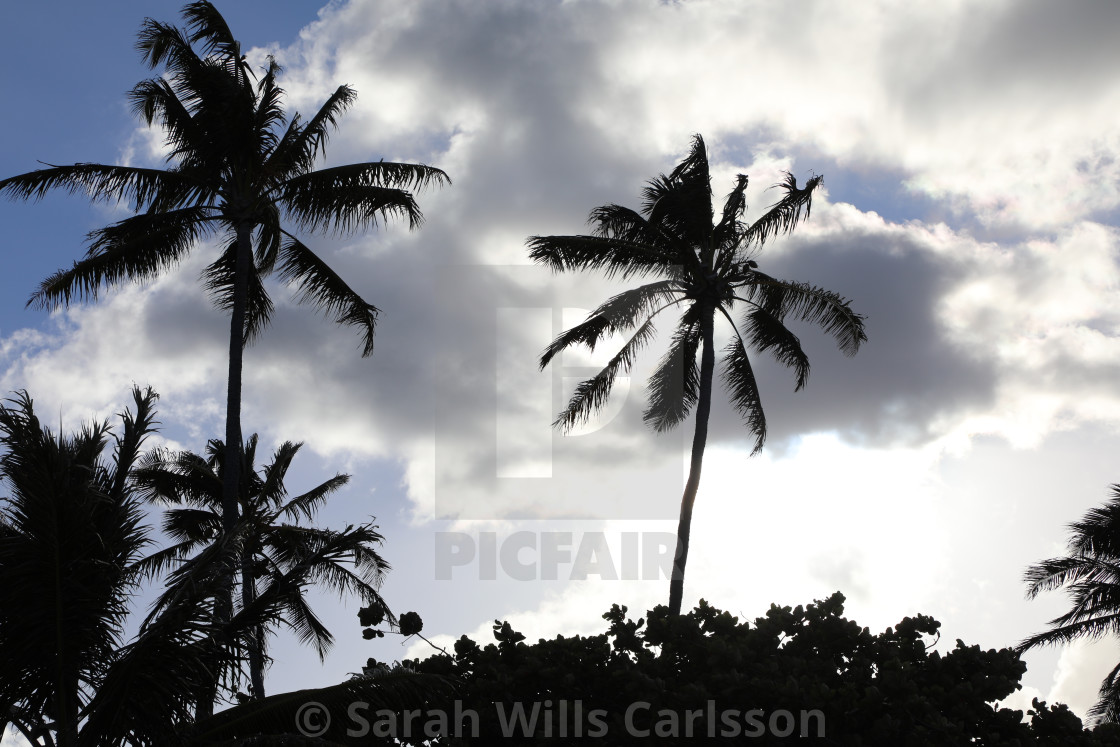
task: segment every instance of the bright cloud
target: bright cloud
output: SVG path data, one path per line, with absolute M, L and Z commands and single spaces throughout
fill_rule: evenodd
M 645 377 L 661 351 L 650 349 L 595 432 L 563 439 L 546 427 L 590 362 L 574 356 L 538 373 L 535 360 L 553 335 L 620 287 L 599 277 L 557 277 L 527 264 L 523 241 L 529 235 L 582 232 L 589 209 L 610 202 L 638 206 L 643 182 L 672 167 L 696 131 L 709 143 L 716 199 L 727 193 L 736 173 L 750 173 L 750 216 L 761 214 L 782 171 L 827 174 L 810 220 L 758 256 L 764 270 L 841 292 L 867 317 L 869 343 L 849 360 L 813 329 L 798 330 L 814 365 L 807 389 L 795 394 L 789 373 L 763 361 L 757 366 L 771 434 L 766 453 L 748 460 L 741 426 L 718 392 L 685 592 L 750 619 L 772 602 L 797 605 L 841 589 L 854 619 L 878 629 L 921 611 L 989 645 L 1009 645 L 1043 625 L 1054 603 L 1022 601 L 1019 573 L 1042 556 L 1104 488 L 1120 422 L 1117 211 L 1120 207 L 1120 81 L 1110 70 L 1120 5 L 956 1 L 936 4 L 621 0 L 527 3 L 354 0 L 328 5 L 291 46 L 275 45 L 291 107 L 309 116 L 339 83 L 353 84 L 360 96 L 327 148 L 332 163 L 380 159 L 429 162 L 447 170 L 455 184 L 418 196 L 428 221 L 417 233 L 396 224 L 344 242 L 324 237 L 311 243 L 365 297 L 382 309 L 374 356 L 361 360 L 353 334 L 295 305 L 280 287 L 274 324 L 246 357 L 245 420 L 253 430 L 300 439 L 327 458 L 384 460 L 399 469 L 377 495 L 398 492 L 410 542 L 426 548 L 443 518 L 515 530 L 533 519 L 556 529 L 595 525 L 613 536 L 639 524 L 673 531 L 690 431 L 656 436 L 641 426 Z M 219 431 L 225 375 L 223 318 L 210 308 L 196 281 L 203 258 L 147 288 L 121 290 L 93 305 L 58 313 L 35 330 L 2 328 L 0 383 L 65 408 L 66 420 L 102 413 L 135 380 L 158 388 L 164 420 L 185 423 L 196 439 Z M 455 637 L 474 627 L 485 641 L 492 618 L 505 615 L 531 637 L 582 631 L 616 600 L 640 607 L 661 601 L 665 584 L 573 582 L 546 589 L 473 580 L 457 592 L 503 608 L 465 601 L 461 617 L 435 632 Z M 1084 710 L 1100 676 L 1090 659 L 1070 649 L 1054 681 L 1046 674 L 1029 686 Z M 409 602 L 439 604 L 425 573 L 398 566 Z M 150 137 L 121 134 L 127 158 L 148 161 L 160 152 Z M 1033 476 L 1012 490 L 1001 484 L 1008 474 Z M 1049 473 L 1068 473 L 1068 484 L 1047 483 Z

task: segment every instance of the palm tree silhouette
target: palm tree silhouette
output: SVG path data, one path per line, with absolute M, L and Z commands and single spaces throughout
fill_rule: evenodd
M 75 745 L 82 735 L 93 733 L 102 721 L 97 697 L 128 680 L 136 693 L 160 694 L 149 703 L 120 704 L 120 718 L 131 722 L 138 733 L 158 720 L 188 717 L 194 690 L 206 681 L 217 652 L 208 643 L 212 630 L 205 609 L 177 608 L 145 628 L 128 647 L 122 645 L 129 600 L 144 578 L 139 562 L 150 539 L 142 521 L 145 513 L 128 480 L 145 438 L 153 430 L 155 393 L 134 390 L 135 413 L 122 412 L 123 433 L 116 437 L 112 460 L 101 457 L 111 435 L 108 422 L 87 425 L 70 438 L 41 427 L 25 391 L 0 408 L 0 443 L 6 450 L 0 461 L 0 476 L 12 490 L 0 515 L 0 657 L 0 725 L 12 724 L 33 744 Z
M 803 214 L 809 216 L 812 194 L 822 178 L 815 175 L 801 188 L 790 174 L 781 186 L 786 194 L 753 224 L 742 223 L 748 177 L 739 175 L 718 222 L 714 222 L 708 161 L 703 138 L 695 134 L 689 154 L 671 173 L 648 182 L 641 212 L 613 204 L 594 209 L 589 216 L 592 235 L 530 237 L 530 257 L 557 270 L 602 270 L 609 276 L 659 279 L 616 295 L 594 310 L 584 322 L 560 334 L 540 357 L 541 370 L 561 351 L 581 343 L 591 349 L 615 333 L 630 335 L 624 345 L 596 376 L 580 384 L 554 424 L 564 432 L 585 422 L 607 402 L 615 376 L 629 371 L 636 354 L 655 336 L 654 317 L 673 306 L 682 309 L 669 348 L 648 381 L 649 401 L 643 420 L 660 433 L 682 422 L 695 406 L 696 419 L 689 474 L 682 498 L 669 606 L 673 615 L 680 614 L 693 508 L 699 484 L 707 435 L 715 363 L 714 324 L 717 314 L 731 324 L 731 339 L 722 356 L 722 372 L 732 403 L 755 438 L 753 454 L 762 449 L 767 427 L 747 348 L 768 353 L 795 372 L 798 391 L 808 382 L 809 362 L 796 335 L 785 326 L 789 319 L 815 324 L 834 338 L 843 354 L 854 355 L 865 338 L 863 320 L 840 295 L 806 284 L 775 279 L 759 271 L 753 256 L 769 237 L 792 231 Z M 737 305 L 745 307 L 738 325 L 730 314 Z
M 1030 566 L 1024 576 L 1027 587 L 1027 598 L 1032 599 L 1042 592 L 1065 588 L 1073 602 L 1070 611 L 1048 622 L 1052 629 L 1024 639 L 1017 647 L 1020 652 L 1043 645 L 1068 643 L 1079 638 L 1095 639 L 1120 632 L 1120 484 L 1111 486 L 1112 496 L 1105 505 L 1090 510 L 1081 521 L 1070 524 L 1070 536 L 1067 556 L 1047 560 Z M 1100 688 L 1098 701 L 1089 712 L 1090 718 L 1103 722 L 1120 723 L 1120 663 L 1104 679 Z
M 332 536 L 282 537 L 270 549 L 286 543 L 293 551 L 279 562 L 285 572 L 271 575 L 261 595 L 227 621 L 215 616 L 213 600 L 226 588 L 227 557 L 242 558 L 256 534 L 256 525 L 243 516 L 234 535 L 220 537 L 170 574 L 168 589 L 129 641 L 125 639 L 126 618 L 142 584 L 161 568 L 159 563 L 143 556 L 151 541 L 137 484 L 154 459 L 138 456 L 147 436 L 155 429 L 154 391 L 133 389 L 134 410 L 120 413 L 123 428 L 114 436 L 107 423 L 86 425 L 70 437 L 43 428 L 25 391 L 0 406 L 0 478 L 8 490 L 0 502 L 0 704 L 0 735 L 11 725 L 31 744 L 41 747 L 72 747 L 242 744 L 308 744 L 295 731 L 300 710 L 308 701 L 322 704 L 338 714 L 359 700 L 373 709 L 414 710 L 449 692 L 451 681 L 405 670 L 364 674 L 330 687 L 280 694 L 197 718 L 199 696 L 210 692 L 215 673 L 240 667 L 243 656 L 221 643 L 223 639 L 248 640 L 249 633 L 299 601 L 301 581 L 318 579 L 309 569 L 320 569 L 337 589 L 349 583 L 330 574 Z M 297 512 L 319 505 L 316 490 L 284 503 Z M 210 513 L 212 531 L 222 526 L 214 504 Z M 270 475 L 282 477 L 283 468 L 274 462 Z M 284 445 L 278 454 L 290 454 L 292 445 Z M 338 480 L 324 482 L 328 494 Z M 111 440 L 112 456 L 104 455 Z M 261 494 L 277 495 L 268 487 Z
M 220 236 L 225 248 L 204 272 L 205 284 L 217 306 L 230 312 L 229 362 L 225 442 L 227 450 L 222 516 L 225 530 L 232 533 L 237 520 L 238 450 L 241 444 L 242 348 L 266 327 L 273 307 L 262 280 L 273 272 L 298 290 L 300 300 L 332 315 L 338 323 L 357 327 L 363 338 L 362 356 L 371 355 L 378 308 L 368 303 L 292 232 L 350 234 L 393 216 L 406 218 L 416 228 L 423 217 L 409 189 L 450 182 L 443 171 L 429 166 L 380 161 L 313 169 L 340 115 L 353 104 L 356 94 L 350 86 L 339 86 L 310 120 L 285 113 L 278 78 L 282 68 L 271 58 L 258 79 L 222 16 L 211 3 L 204 0 L 184 6 L 185 30 L 146 18 L 136 45 L 151 70 L 164 65 L 164 75 L 140 82 L 129 95 L 134 110 L 146 124 L 162 126 L 168 152 L 166 169 L 84 163 L 44 168 L 0 181 L 0 193 L 16 199 L 39 199 L 52 188 L 87 193 L 93 201 L 130 203 L 135 215 L 89 233 L 87 256 L 46 279 L 28 303 L 42 307 L 68 305 L 73 299 L 96 298 L 101 286 L 149 280 L 177 265 L 201 239 Z
M 377 590 L 390 566 L 374 549 L 383 539 L 371 523 L 334 530 L 302 525 L 301 520 L 310 521 L 328 498 L 349 482 L 349 475 L 338 474 L 299 496 L 290 496 L 284 483 L 291 462 L 303 444 L 286 442 L 277 447 L 271 462 L 257 471 L 254 466 L 258 438 L 253 434 L 243 446 L 239 498 L 240 613 L 255 621 L 247 629 L 244 643 L 249 664 L 250 694 L 255 699 L 263 698 L 268 633 L 283 624 L 292 628 L 301 641 L 314 646 L 322 659 L 333 644 L 333 636 L 309 606 L 304 592 L 310 584 L 321 585 L 340 594 L 358 594 L 366 604 L 386 605 Z M 222 498 L 225 447 L 220 440 L 210 440 L 205 456 L 186 451 L 153 450 L 143 457 L 133 474 L 133 483 L 143 498 L 167 506 L 162 527 L 174 544 L 144 559 L 141 564 L 152 574 L 179 566 L 223 539 Z M 154 615 L 171 604 L 181 590 L 173 583 L 153 609 Z

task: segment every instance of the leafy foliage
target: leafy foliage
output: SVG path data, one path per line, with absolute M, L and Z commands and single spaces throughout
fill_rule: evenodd
M 361 700 L 376 709 L 421 706 L 430 695 L 449 692 L 449 679 L 407 671 L 364 673 L 336 686 L 257 699 L 199 719 L 199 696 L 208 692 L 216 671 L 237 672 L 245 664 L 244 643 L 267 626 L 284 623 L 322 634 L 300 606 L 304 586 L 313 581 L 383 603 L 367 581 L 342 565 L 348 552 L 360 574 L 374 569 L 374 582 L 387 567 L 366 545 L 375 538 L 352 527 L 337 533 L 298 527 L 342 480 L 337 477 L 298 497 L 287 497 L 282 478 L 299 445 L 284 444 L 260 475 L 246 469 L 245 511 L 234 536 L 223 535 L 217 504 L 221 443 L 213 444 L 210 462 L 189 453 L 140 452 L 147 436 L 154 430 L 156 393 L 135 388 L 133 410 L 122 411 L 119 436 L 106 423 L 86 425 L 72 436 L 56 435 L 39 423 L 30 396 L 22 392 L 0 407 L 0 478 L 10 492 L 0 503 L 0 687 L 0 733 L 10 724 L 39 747 L 186 747 L 223 744 L 325 744 L 300 736 L 299 707 L 309 701 L 334 706 Z M 226 586 L 225 567 L 248 558 L 262 562 L 255 592 L 229 621 L 217 616 L 214 601 Z M 143 498 L 167 496 L 190 505 L 169 510 L 165 528 L 179 541 L 167 550 L 144 556 L 152 541 L 144 521 Z M 125 641 L 125 622 L 143 582 L 167 573 L 167 587 L 131 639 Z
M 757 708 L 757 720 L 768 730 L 770 715 L 782 710 L 794 714 L 799 731 L 802 713 L 809 713 L 807 734 L 834 745 L 926 746 L 931 745 L 1106 745 L 1120 743 L 1120 732 L 1110 725 L 1089 733 L 1068 709 L 1035 701 L 1027 724 L 1023 712 L 991 705 L 1016 691 L 1026 666 L 1012 649 L 985 650 L 959 642 L 946 654 L 933 650 L 940 624 L 926 615 L 906 619 L 877 635 L 843 616 L 844 596 L 838 594 L 798 608 L 774 606 L 751 625 L 704 602 L 684 616 L 674 616 L 662 605 L 635 621 L 617 604 L 603 616 L 609 626 L 603 635 L 559 637 L 530 644 L 507 623 L 494 621 L 494 643 L 482 646 L 465 636 L 456 641 L 454 655 L 406 662 L 401 666 L 460 679 L 459 711 L 477 713 L 477 736 L 471 736 L 472 720 L 463 718 L 459 738 L 440 737 L 429 744 L 491 744 L 513 735 L 517 744 L 556 744 L 576 736 L 593 737 L 598 744 L 776 743 L 784 740 L 772 735 L 751 736 L 745 714 Z M 527 717 L 536 703 L 539 707 L 534 727 L 510 717 L 516 703 L 522 703 Z M 783 730 L 785 718 L 772 723 Z M 733 738 L 733 723 L 742 733 Z M 684 735 L 689 722 L 693 737 Z
M 1020 651 L 1043 645 L 1068 643 L 1079 638 L 1097 639 L 1103 636 L 1120 634 L 1120 485 L 1113 485 L 1111 499 L 1104 505 L 1090 510 L 1082 520 L 1071 524 L 1067 556 L 1043 561 L 1030 567 L 1025 574 L 1029 599 L 1043 592 L 1066 588 L 1072 603 L 1069 611 L 1050 621 L 1050 629 L 1026 639 L 1019 644 Z M 1090 716 L 1103 722 L 1120 723 L 1120 663 L 1110 671 L 1100 686 L 1098 702 L 1090 712 Z
M 377 312 L 288 229 L 344 235 L 373 226 L 390 217 L 401 217 L 416 227 L 423 218 L 410 190 L 448 182 L 445 172 L 429 166 L 377 161 L 314 170 L 339 119 L 357 98 L 350 86 L 339 86 L 308 121 L 284 111 L 279 65 L 271 58 L 259 76 L 249 66 L 225 21 L 211 3 L 203 1 L 184 6 L 185 29 L 148 19 L 142 25 L 137 46 L 149 68 L 166 67 L 164 75 L 139 82 L 128 95 L 134 111 L 146 124 L 162 128 L 168 152 L 166 170 L 87 163 L 48 167 L 0 181 L 0 193 L 18 199 L 38 200 L 54 188 L 87 195 L 95 201 L 126 202 L 137 214 L 89 233 L 86 257 L 44 281 L 28 303 L 48 307 L 97 296 L 100 288 L 127 281 L 146 281 L 177 265 L 200 239 L 223 235 L 225 251 L 204 272 L 205 283 L 218 307 L 230 310 L 240 282 L 253 287 L 244 333 L 249 340 L 267 325 L 273 306 L 260 280 L 277 268 L 282 279 L 293 284 L 300 298 L 364 333 L 363 355 L 370 355 Z M 244 278 L 239 276 L 236 259 L 240 242 L 248 239 L 257 247 Z
M 219 440 L 210 440 L 205 456 L 186 451 L 155 450 L 144 456 L 132 477 L 140 496 L 167 507 L 162 525 L 174 544 L 143 560 L 141 566 L 152 574 L 166 569 L 188 567 L 203 551 L 229 539 L 235 541 L 239 551 L 234 564 L 240 578 L 240 605 L 231 624 L 245 636 L 241 643 L 250 660 L 251 694 L 261 698 L 268 637 L 277 627 L 287 626 L 324 658 L 335 639 L 310 607 L 305 596 L 308 586 L 314 585 L 385 608 L 378 589 L 389 566 L 376 549 L 383 539 L 372 523 L 335 530 L 309 525 L 318 509 L 350 479 L 340 473 L 298 496 L 289 495 L 284 478 L 303 444 L 286 441 L 275 450 L 271 462 L 255 470 L 257 436 L 251 436 L 243 446 L 239 497 L 239 517 L 234 537 L 226 537 L 221 516 L 225 445 Z M 190 578 L 189 574 L 176 575 L 156 604 L 156 612 L 176 604 Z
M 101 289 L 125 282 L 147 282 L 179 264 L 199 242 L 216 238 L 221 250 L 202 275 L 214 305 L 230 313 L 229 368 L 226 407 L 226 470 L 222 496 L 222 523 L 226 535 L 232 537 L 236 525 L 244 346 L 268 325 L 273 308 L 263 279 L 275 272 L 297 292 L 297 299 L 360 331 L 363 357 L 372 354 L 378 309 L 363 298 L 302 241 L 299 232 L 346 235 L 400 216 L 414 228 L 423 220 L 411 190 L 449 183 L 444 171 L 423 165 L 377 161 L 314 169 L 341 115 L 354 103 L 356 92 L 340 85 L 309 120 L 284 112 L 281 67 L 271 58 L 257 76 L 222 16 L 209 0 L 197 0 L 183 7 L 184 28 L 146 18 L 135 45 L 150 69 L 164 68 L 161 75 L 139 82 L 128 95 L 134 112 L 147 125 L 161 128 L 167 153 L 165 169 L 87 163 L 56 165 L 0 180 L 0 196 L 36 201 L 54 189 L 87 194 L 93 202 L 126 203 L 134 215 L 89 233 L 86 257 L 46 278 L 27 303 L 48 308 L 97 297 Z M 233 614 L 232 567 L 227 567 L 218 613 L 227 623 Z

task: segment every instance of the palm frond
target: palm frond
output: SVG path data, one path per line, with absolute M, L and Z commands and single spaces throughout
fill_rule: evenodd
M 1098 696 L 1098 701 L 1088 711 L 1089 720 L 1094 724 L 1109 723 L 1115 724 L 1120 722 L 1120 663 L 1109 672 L 1102 682 Z
M 280 222 L 279 211 L 273 206 L 266 206 L 265 210 L 268 214 L 268 219 L 258 225 L 255 242 L 254 263 L 258 273 L 262 276 L 267 276 L 273 272 L 282 246 L 284 235 Z
M 199 143 L 205 141 L 207 137 L 201 126 L 201 122 L 193 117 L 192 113 L 180 99 L 169 81 L 162 77 L 141 81 L 127 94 L 133 113 L 149 126 L 158 123 L 163 130 L 165 143 L 171 148 L 167 158 L 168 162 L 195 160 L 195 152 Z
M 141 54 L 144 61 L 151 70 L 165 63 L 171 67 L 182 67 L 192 58 L 198 61 L 198 56 L 194 51 L 186 34 L 176 27 L 146 17 L 139 32 L 136 48 Z
M 635 354 L 653 338 L 655 331 L 652 315 L 640 326 L 623 346 L 598 374 L 578 385 L 567 406 L 557 417 L 552 425 L 567 433 L 573 428 L 586 423 L 594 413 L 598 412 L 606 404 L 616 376 L 621 372 L 628 372 L 631 368 Z
M 1107 503 L 1102 506 L 1090 509 L 1082 520 L 1069 525 L 1070 535 L 1069 549 L 1072 554 L 1097 555 L 1120 558 L 1120 485 L 1110 485 L 1111 497 Z
M 269 158 L 267 165 L 269 170 L 283 178 L 310 170 L 319 156 L 325 153 L 325 148 L 330 131 L 336 128 L 339 116 L 352 105 L 356 98 L 356 92 L 349 86 L 343 85 L 338 87 L 317 112 L 305 125 L 301 124 L 298 116 L 293 116 L 288 128 Z
M 287 490 L 284 482 L 292 461 L 303 446 L 302 442 L 285 441 L 273 453 L 272 461 L 263 468 L 261 481 L 255 492 L 257 502 L 267 506 L 279 506 L 287 494 Z M 247 463 L 251 470 L 252 460 L 247 460 Z
M 159 395 L 150 387 L 143 389 L 135 385 L 132 391 L 135 409 L 135 413 L 126 408 L 118 414 L 123 426 L 123 433 L 119 436 L 114 436 L 116 447 L 114 458 L 113 478 L 109 493 L 114 499 L 120 501 L 126 498 L 126 486 L 129 482 L 129 477 L 140 455 L 140 449 L 149 434 L 155 431 L 158 423 L 155 419 L 155 405 Z
M 734 335 L 723 354 L 721 376 L 728 388 L 732 404 L 743 418 L 747 429 L 755 438 L 752 455 L 760 452 L 766 440 L 766 422 L 756 378 L 747 353 L 744 341 L 729 315 L 725 314 L 733 329 Z
M 280 140 L 273 129 L 284 122 L 285 114 L 282 103 L 284 91 L 278 84 L 277 79 L 282 68 L 270 54 L 265 72 L 257 87 L 256 110 L 254 129 L 258 136 L 257 153 L 272 153 Z
M 809 284 L 776 279 L 752 269 L 748 279 L 737 289 L 738 299 L 765 309 L 779 321 L 784 323 L 788 317 L 820 327 L 823 332 L 833 337 L 840 351 L 847 356 L 853 356 L 867 339 L 864 327 L 864 317 L 852 310 L 850 301 L 835 293 Z
M 275 199 L 301 230 L 347 235 L 359 229 L 376 226 L 390 218 L 407 218 L 410 228 L 418 227 L 423 222 L 423 216 L 409 188 L 421 187 L 432 182 L 439 184 L 446 182 L 446 176 L 441 170 L 419 165 L 376 162 L 324 169 L 293 176 L 277 187 Z
M 1120 584 L 1120 559 L 1114 559 L 1109 556 L 1077 553 L 1066 557 L 1050 559 L 1031 566 L 1023 577 L 1028 586 L 1027 595 L 1028 599 L 1033 599 L 1040 593 L 1085 582 L 1095 585 Z
M 375 327 L 379 310 L 356 293 L 318 256 L 290 234 L 281 251 L 279 272 L 282 279 L 295 285 L 299 293 L 298 299 L 300 303 L 308 304 L 332 316 L 337 323 L 358 328 L 363 337 L 362 357 L 368 356 L 373 352 Z
M 678 264 L 682 266 L 693 267 L 697 266 L 697 256 L 688 244 L 681 242 L 680 238 L 661 225 L 652 223 L 639 213 L 627 207 L 614 204 L 609 204 L 592 209 L 588 221 L 592 226 L 592 236 L 603 238 L 615 239 L 644 247 L 648 252 L 663 257 L 666 265 Z
M 706 182 L 679 182 L 663 177 L 650 183 L 644 192 L 647 204 L 646 212 L 650 223 L 675 238 L 675 243 L 694 248 L 696 256 L 705 262 L 712 247 L 712 213 L 710 185 Z
M 568 271 L 601 270 L 609 278 L 617 276 L 624 278 L 646 276 L 651 274 L 674 275 L 677 260 L 650 246 L 620 239 L 594 236 L 532 236 L 527 241 L 530 258 L 535 262 L 547 265 L 557 272 Z
M 173 540 L 184 543 L 188 542 L 196 546 L 213 539 L 220 533 L 222 526 L 220 511 L 192 508 L 173 508 L 165 511 L 162 526 L 163 531 Z
M 745 314 L 744 327 L 748 332 L 748 345 L 758 352 L 771 352 L 777 362 L 794 370 L 796 378 L 795 391 L 799 391 L 806 385 L 810 371 L 810 364 L 797 336 L 792 332 L 766 308 L 754 308 Z
M 206 459 L 189 451 L 175 452 L 165 449 L 154 449 L 143 456 L 131 477 L 134 488 L 144 500 L 167 505 L 180 504 L 213 511 L 220 511 L 221 479 Z
M 753 243 L 764 244 L 767 239 L 779 234 L 792 232 L 804 213 L 805 219 L 811 215 L 812 193 L 824 178 L 820 175 L 815 175 L 808 180 L 804 187 L 799 188 L 795 177 L 787 171 L 784 181 L 772 186 L 784 191 L 786 195 L 769 207 L 767 211 L 747 228 L 743 236 L 743 243 L 748 246 Z
M 1096 639 L 1109 634 L 1115 635 L 1120 633 L 1120 613 L 1103 616 L 1080 622 L 1057 626 L 1038 634 L 1026 638 L 1016 646 L 1016 650 L 1023 651 L 1042 645 L 1067 644 L 1077 639 L 1084 638 Z
M 302 644 L 312 646 L 318 655 L 323 662 L 334 644 L 334 636 L 307 603 L 301 588 L 292 586 L 285 598 L 283 617 L 278 618 L 291 629 Z
M 345 474 L 336 474 L 335 476 L 312 489 L 290 500 L 279 510 L 279 516 L 292 520 L 296 519 L 300 514 L 310 522 L 318 508 L 332 495 L 349 483 L 350 476 Z
M 182 13 L 187 23 L 188 41 L 191 45 L 199 44 L 205 57 L 219 56 L 230 65 L 235 65 L 236 69 L 248 74 L 249 68 L 242 58 L 241 47 L 224 19 L 212 3 L 203 1 L 193 2 L 184 7 Z
M 712 246 L 712 196 L 706 146 L 698 133 L 694 138 L 689 153 L 668 176 L 662 175 L 651 181 L 643 191 L 643 213 L 651 224 L 677 238 L 683 245 L 688 246 L 705 261 L 710 260 L 709 256 Z
M 236 293 L 237 271 L 237 242 L 235 238 L 228 241 L 222 254 L 203 270 L 202 275 L 204 285 L 214 305 L 226 312 L 232 312 Z M 245 329 L 243 335 L 243 344 L 247 346 L 257 339 L 270 322 L 274 306 L 255 263 L 251 261 L 247 281 L 247 289 L 245 313 Z
M 198 549 L 199 543 L 190 540 L 174 544 L 152 553 L 139 560 L 134 564 L 132 569 L 139 579 L 149 581 L 159 577 L 171 571 Z
M 666 354 L 662 358 L 648 381 L 648 404 L 643 416 L 644 422 L 660 432 L 670 429 L 685 419 L 698 399 L 699 371 L 696 358 L 701 339 L 701 310 L 694 303 L 682 316 Z
M 88 256 L 74 263 L 71 268 L 59 271 L 46 278 L 28 300 L 27 305 L 43 308 L 65 307 L 75 300 L 96 299 L 102 286 L 110 287 L 122 281 L 147 281 L 180 262 L 197 238 L 207 231 L 208 219 L 200 208 L 188 208 L 158 217 L 149 214 L 140 214 L 91 233 Z
M 145 209 L 159 197 L 169 194 L 181 195 L 184 199 L 201 186 L 183 172 L 93 163 L 79 163 L 71 165 L 52 166 L 0 180 L 0 194 L 13 199 L 39 201 L 51 190 L 62 189 L 71 194 L 83 193 L 93 201 L 109 203 L 124 202 L 136 211 Z M 161 202 L 161 207 L 168 209 L 168 205 Z
M 717 231 L 726 230 L 737 224 L 744 213 L 746 208 L 745 192 L 749 182 L 749 177 L 744 174 L 738 174 L 736 178 L 736 185 L 726 198 L 720 222 L 717 226 Z
M 705 142 L 700 134 L 696 133 L 692 138 L 692 142 L 688 155 L 673 169 L 668 178 L 673 181 L 695 181 L 705 185 L 710 182 L 708 161 Z
M 621 333 L 632 328 L 642 316 L 653 317 L 672 304 L 684 301 L 680 299 L 657 307 L 660 302 L 674 297 L 678 293 L 675 281 L 667 280 L 648 284 L 619 293 L 591 312 L 585 321 L 560 334 L 541 354 L 539 366 L 542 371 L 556 355 L 574 345 L 583 344 L 592 352 L 604 336 Z

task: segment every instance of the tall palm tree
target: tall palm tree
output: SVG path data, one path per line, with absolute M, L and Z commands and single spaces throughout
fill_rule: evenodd
M 609 276 L 657 279 L 614 296 L 592 312 L 586 320 L 556 337 L 539 358 L 542 370 L 562 350 L 581 344 L 591 349 L 611 335 L 624 332 L 630 338 L 598 374 L 580 384 L 554 424 L 565 432 L 582 423 L 606 404 L 616 374 L 628 372 L 638 351 L 655 337 L 654 317 L 671 307 L 681 310 L 668 350 L 649 379 L 649 403 L 643 419 L 659 433 L 676 426 L 697 408 L 689 474 L 682 498 L 669 605 L 672 614 L 680 614 L 693 508 L 698 490 L 707 435 L 715 364 L 714 327 L 717 316 L 730 323 L 730 341 L 722 355 L 722 374 L 732 402 L 754 438 L 753 454 L 762 448 L 766 434 L 766 423 L 754 373 L 746 349 L 768 353 L 795 371 L 797 391 L 807 383 L 809 362 L 796 335 L 785 326 L 789 319 L 815 324 L 834 338 L 843 354 L 854 355 L 865 338 L 863 320 L 840 295 L 811 285 L 775 279 L 759 271 L 754 256 L 768 238 L 792 231 L 803 215 L 809 216 L 813 191 L 822 180 L 815 175 L 801 188 L 791 174 L 780 187 L 786 194 L 753 223 L 742 223 L 748 178 L 740 174 L 718 221 L 714 222 L 708 160 L 703 139 L 696 134 L 689 154 L 671 173 L 652 180 L 644 190 L 642 212 L 613 204 L 594 209 L 589 216 L 592 235 L 534 236 L 528 240 L 531 258 L 556 270 L 602 270 Z M 743 308 L 738 324 L 731 315 L 737 305 Z
M 335 530 L 305 525 L 330 496 L 348 483 L 349 476 L 340 473 L 298 496 L 290 496 L 284 482 L 287 472 L 302 443 L 285 442 L 276 449 L 271 462 L 257 471 L 254 466 L 258 438 L 253 434 L 243 446 L 239 498 L 238 535 L 239 539 L 240 611 L 253 623 L 244 630 L 252 698 L 263 699 L 268 634 L 283 623 L 292 628 L 303 642 L 314 645 L 322 659 L 333 644 L 333 636 L 308 605 L 304 592 L 309 584 L 318 584 L 342 594 L 358 594 L 366 604 L 385 605 L 377 590 L 390 566 L 375 549 L 383 539 L 372 523 Z M 152 573 L 180 566 L 223 540 L 222 497 L 225 447 L 220 440 L 210 440 L 205 456 L 186 451 L 153 450 L 144 456 L 132 474 L 133 484 L 145 499 L 168 506 L 162 527 L 174 543 L 141 562 Z M 174 583 L 152 610 L 156 615 L 181 593 Z
M 1120 635 L 1120 484 L 1111 486 L 1112 496 L 1105 505 L 1090 510 L 1081 521 L 1070 524 L 1070 536 L 1067 556 L 1047 560 L 1033 565 L 1026 571 L 1027 597 L 1032 599 L 1042 592 L 1065 588 L 1073 603 L 1068 612 L 1050 621 L 1051 629 L 1024 639 L 1017 647 L 1021 652 L 1041 645 L 1068 643 L 1079 638 L 1096 639 L 1109 634 Z M 1099 700 L 1089 712 L 1090 717 L 1103 722 L 1120 723 L 1120 663 L 1103 680 L 1099 693 Z
M 226 532 L 232 532 L 237 521 L 238 449 L 243 441 L 240 420 L 243 347 L 266 327 L 273 307 L 262 280 L 273 272 L 299 290 L 299 299 L 333 315 L 338 323 L 357 327 L 363 338 L 362 356 L 371 355 L 378 308 L 367 302 L 300 239 L 296 232 L 350 234 L 397 215 L 416 228 L 423 218 L 410 190 L 450 181 L 443 171 L 428 166 L 380 161 L 313 169 L 339 117 L 355 100 L 355 90 L 340 85 L 310 120 L 285 113 L 278 78 L 282 68 L 271 58 L 258 78 L 222 16 L 210 2 L 202 0 L 184 6 L 185 29 L 146 18 L 136 45 L 151 70 L 164 65 L 164 75 L 140 82 L 129 95 L 134 110 L 146 124 L 162 126 L 168 151 L 166 169 L 84 163 L 48 167 L 0 181 L 0 193 L 16 199 L 39 199 L 52 188 L 85 193 L 94 201 L 129 203 L 137 214 L 89 233 L 86 257 L 45 280 L 28 304 L 51 308 L 78 299 L 95 298 L 102 286 L 149 280 L 177 265 L 201 239 L 218 238 L 223 248 L 204 273 L 205 284 L 218 307 L 230 312 L 229 362 L 225 445 L 227 449 L 222 519 Z

